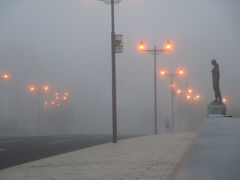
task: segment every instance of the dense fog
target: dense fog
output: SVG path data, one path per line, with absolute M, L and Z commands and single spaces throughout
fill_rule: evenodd
M 0 0 L 0 73 L 9 72 L 9 77 L 8 81 L 0 80 L 0 134 L 14 134 L 35 135 L 38 127 L 37 123 L 40 114 L 41 134 L 110 134 L 112 130 L 111 100 L 112 96 L 111 75 L 111 15 L 110 6 L 98 0 L 43 0 L 39 1 L 27 0 Z M 124 52 L 116 55 L 117 80 L 117 111 L 118 129 L 120 134 L 152 134 L 154 129 L 153 96 L 153 56 L 145 52 L 139 52 L 138 45 L 142 40 L 148 49 L 152 49 L 155 45 L 160 49 L 164 47 L 164 43 L 169 39 L 174 46 L 171 52 L 158 54 L 157 59 L 157 66 L 159 70 L 163 68 L 169 72 L 177 72 L 178 67 L 185 68 L 185 76 L 175 78 L 175 82 L 178 87 L 192 88 L 195 94 L 200 94 L 199 102 L 186 102 L 185 94 L 181 97 L 175 96 L 175 122 L 176 132 L 195 130 L 206 116 L 206 107 L 214 98 L 211 75 L 212 66 L 210 63 L 211 59 L 216 59 L 219 64 L 221 76 L 220 85 L 223 97 L 227 100 L 228 113 L 239 116 L 240 60 L 240 1 L 236 0 L 140 0 L 122 0 L 115 8 L 115 16 L 116 34 L 123 34 Z M 165 121 L 167 117 L 171 118 L 170 105 L 170 81 L 168 77 L 158 77 L 157 81 L 158 109 L 158 126 L 160 134 L 165 132 Z M 49 105 L 55 97 L 54 92 L 64 93 L 68 92 L 67 100 L 59 105 Z M 29 92 L 29 87 L 33 83 L 39 91 L 44 84 L 49 85 L 49 93 L 40 93 L 40 99 L 37 92 Z M 46 100 L 49 106 L 43 107 Z M 39 113 L 39 102 L 42 102 Z

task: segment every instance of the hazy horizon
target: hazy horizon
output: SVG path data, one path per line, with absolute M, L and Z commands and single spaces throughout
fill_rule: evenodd
M 8 71 L 11 77 L 8 82 L 1 83 L 0 88 L 0 111 L 2 119 L 18 119 L 22 122 L 35 117 L 36 111 L 32 105 L 36 100 L 27 91 L 27 86 L 32 83 L 40 85 L 47 82 L 53 91 L 69 91 L 75 119 L 72 125 L 73 132 L 86 133 L 111 133 L 112 124 L 111 117 L 111 59 L 110 36 L 111 32 L 110 7 L 99 0 L 72 0 L 68 1 L 50 0 L 35 1 L 27 0 L 1 0 L 0 8 L 0 72 Z M 123 34 L 124 52 L 116 55 L 117 79 L 117 100 L 119 133 L 151 133 L 153 128 L 153 56 L 146 53 L 140 53 L 137 48 L 138 44 L 141 40 L 145 42 L 147 48 L 151 49 L 155 45 L 159 48 L 163 48 L 164 43 L 169 40 L 173 43 L 174 47 L 172 52 L 160 54 L 157 58 L 158 69 L 165 68 L 168 72 L 175 71 L 179 67 L 183 67 L 186 71 L 186 76 L 176 79 L 176 84 L 182 86 L 188 83 L 195 91 L 201 95 L 201 102 L 206 105 L 214 99 L 211 76 L 212 67 L 210 63 L 211 59 L 216 59 L 220 66 L 221 80 L 220 85 L 223 96 L 228 99 L 228 108 L 233 107 L 239 111 L 240 65 L 240 1 L 234 0 L 205 0 L 199 1 L 185 0 L 181 1 L 175 0 L 170 1 L 164 0 L 123 0 L 115 8 L 116 34 Z M 160 125 L 170 113 L 170 102 L 169 79 L 158 77 L 158 110 Z

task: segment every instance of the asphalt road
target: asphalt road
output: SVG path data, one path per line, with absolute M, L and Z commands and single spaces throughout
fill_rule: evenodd
M 69 135 L 67 136 L 53 136 L 31 137 L 7 138 L 0 138 L 0 169 L 2 169 L 20 164 L 31 161 L 36 160 L 55 155 L 80 149 L 112 141 L 112 136 L 94 135 Z M 119 136 L 119 139 L 123 139 L 128 138 L 133 136 Z
M 186 156 L 181 163 L 174 176 L 173 175 L 173 180 L 235 180 L 240 179 L 240 119 L 232 118 L 226 118 L 222 117 L 220 118 L 210 118 L 206 120 L 203 130 L 192 149 Z

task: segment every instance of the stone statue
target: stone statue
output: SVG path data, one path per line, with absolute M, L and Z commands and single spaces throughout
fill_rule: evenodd
M 213 59 L 212 58 L 211 63 L 213 66 L 212 73 L 213 87 L 215 95 L 215 100 L 210 104 L 222 104 L 222 100 L 221 93 L 219 85 L 220 74 L 219 71 L 219 66 L 215 59 Z
M 215 100 L 208 105 L 207 109 L 208 115 L 215 114 L 226 115 L 226 104 L 222 103 L 221 90 L 220 92 L 219 81 L 220 79 L 219 66 L 215 59 L 213 59 L 212 58 L 211 63 L 213 66 L 212 73 L 213 87 L 215 95 Z

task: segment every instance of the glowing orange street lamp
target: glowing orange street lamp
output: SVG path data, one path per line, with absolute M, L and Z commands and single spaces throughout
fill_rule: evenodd
M 161 75 L 159 76 L 165 76 L 166 75 L 166 71 L 164 70 L 160 70 L 159 74 Z
M 65 96 L 63 96 L 63 100 L 67 100 L 67 97 Z
M 139 45 L 139 49 L 142 53 L 143 50 L 144 52 L 145 46 L 144 44 L 142 40 Z
M 183 68 L 179 68 L 177 72 L 178 73 L 173 73 L 172 71 L 169 75 L 166 71 L 166 70 L 163 69 L 159 71 L 160 76 L 169 76 L 171 78 L 179 76 L 183 76 L 185 73 L 184 69 Z
M 51 101 L 51 104 L 54 105 L 55 103 L 55 101 Z
M 179 70 L 178 68 L 178 73 L 180 76 L 184 75 L 184 70 L 185 69 L 181 68 Z
M 49 86 L 48 85 L 44 85 L 43 87 L 43 91 L 46 92 L 50 91 L 49 90 Z
M 194 98 L 195 102 L 196 101 L 200 99 L 200 95 L 196 95 Z
M 64 93 L 66 97 L 67 96 L 70 94 L 67 92 Z
M 189 96 L 188 94 L 186 97 L 187 100 L 190 100 L 191 98 L 190 94 Z
M 34 85 L 30 85 L 29 88 L 30 93 L 31 92 L 35 92 L 36 91 L 36 87 Z
M 9 78 L 9 74 L 7 73 L 3 73 L 1 79 L 4 80 L 8 80 Z
M 169 51 L 170 50 L 172 49 L 172 45 L 169 40 L 168 40 L 165 45 L 165 49 Z
M 55 94 L 55 96 L 58 96 L 59 95 L 57 91 Z
M 192 89 L 188 89 L 188 93 L 192 93 L 194 91 Z
M 178 95 L 181 94 L 181 90 L 179 89 L 177 89 L 177 93 Z
M 59 100 L 59 96 L 56 96 L 55 99 L 58 100 Z
M 224 97 L 222 100 L 223 103 L 226 103 L 227 101 L 226 97 L 225 99 Z

